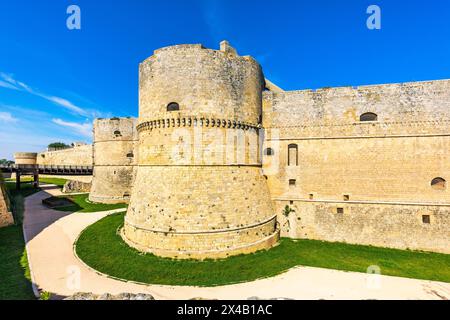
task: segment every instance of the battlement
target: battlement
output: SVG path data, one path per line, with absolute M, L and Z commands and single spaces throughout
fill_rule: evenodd
M 156 51 L 154 56 L 140 64 L 140 74 L 139 117 L 143 120 L 152 120 L 175 115 L 190 116 L 194 114 L 198 117 L 224 118 L 251 123 L 258 123 L 261 111 L 262 91 L 264 87 L 264 77 L 260 65 L 253 58 L 238 56 L 234 49 L 226 42 L 222 42 L 220 50 L 205 49 L 202 45 L 182 45 L 167 47 Z
M 428 81 L 354 87 L 325 88 L 314 91 L 310 90 L 279 92 L 266 91 L 263 95 L 264 117 L 264 127 L 279 127 L 307 125 L 316 125 L 333 126 L 337 124 L 346 124 L 359 122 L 362 114 L 369 113 L 375 115 L 378 122 L 393 122 L 430 121 L 446 119 L 450 119 L 450 80 L 440 80 L 438 81 Z
M 137 140 L 136 123 L 136 119 L 128 117 L 129 118 L 116 118 L 102 119 L 96 119 L 94 122 L 94 142 L 107 141 L 115 141 L 120 140 L 124 141 L 129 140 Z
M 450 86 L 450 79 L 442 79 L 440 80 L 419 81 L 396 83 L 379 84 L 369 85 L 352 86 L 330 87 L 326 87 L 315 89 L 289 90 L 290 91 L 276 92 L 268 91 L 264 92 L 264 96 L 270 96 L 274 94 L 283 94 L 287 95 L 294 94 L 308 94 L 315 93 L 319 94 L 342 95 L 346 95 L 355 94 L 355 92 L 362 92 L 360 93 L 369 92 L 383 92 L 387 93 L 391 92 L 395 92 L 402 89 L 410 89 L 427 87 L 430 88 L 445 89 Z

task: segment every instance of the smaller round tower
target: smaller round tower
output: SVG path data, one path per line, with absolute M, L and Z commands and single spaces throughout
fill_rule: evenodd
M 135 146 L 137 142 L 136 119 L 130 118 L 113 118 L 109 119 L 95 119 L 94 124 L 93 159 L 94 169 L 92 183 L 91 192 L 89 197 L 90 201 L 102 203 L 117 203 L 128 202 L 131 193 L 131 189 L 135 174 L 134 174 L 137 157 L 135 150 Z
M 22 167 L 29 167 L 36 166 L 37 164 L 37 153 L 27 152 L 18 152 L 14 154 L 15 162 L 16 165 Z

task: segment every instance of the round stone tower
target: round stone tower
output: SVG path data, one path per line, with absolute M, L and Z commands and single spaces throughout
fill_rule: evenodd
M 139 142 L 139 160 L 129 208 L 125 220 L 122 236 L 128 244 L 140 250 L 167 257 L 200 259 L 209 258 L 218 258 L 270 248 L 278 242 L 279 232 L 266 181 L 262 173 L 258 139 L 262 108 L 262 92 L 265 84 L 261 68 L 253 58 L 239 56 L 226 42 L 222 42 L 220 51 L 206 49 L 200 45 L 180 45 L 160 49 L 140 65 L 140 100 L 138 126 Z
M 31 168 L 36 166 L 37 164 L 37 153 L 29 152 L 18 152 L 14 154 L 15 162 L 15 163 L 18 167 L 27 168 Z
M 129 201 L 135 172 L 137 157 L 135 150 L 137 142 L 136 119 L 128 118 L 112 118 L 110 119 L 95 119 L 94 124 L 93 161 L 94 167 L 91 191 L 89 197 L 90 201 L 104 203 L 120 203 Z

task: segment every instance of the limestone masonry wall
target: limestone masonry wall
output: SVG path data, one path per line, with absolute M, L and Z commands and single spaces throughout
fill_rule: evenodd
M 82 145 L 80 146 L 76 146 L 72 148 L 54 151 L 43 152 L 38 154 L 37 159 L 37 165 L 61 165 L 84 166 L 93 166 L 93 149 L 92 145 Z
M 217 258 L 269 248 L 278 242 L 278 233 L 276 220 L 266 182 L 261 169 L 261 160 L 258 156 L 258 128 L 260 124 L 262 95 L 264 80 L 259 64 L 253 58 L 240 56 L 224 42 L 221 51 L 206 49 L 199 45 L 180 45 L 159 50 L 140 65 L 140 106 L 138 130 L 139 134 L 139 160 L 129 208 L 126 216 L 123 237 L 131 246 L 163 256 L 183 258 Z
M 297 236 L 317 239 L 446 252 L 450 252 L 450 188 L 431 186 L 434 178 L 450 179 L 450 80 L 436 81 L 348 88 L 341 88 L 274 93 L 269 91 L 264 94 L 264 106 L 265 148 L 272 148 L 275 154 L 264 157 L 264 166 L 272 196 L 279 214 L 285 205 L 295 206 L 299 220 L 294 228 Z M 376 114 L 374 121 L 360 121 L 360 116 L 366 113 Z M 357 201 L 352 206 L 346 201 Z M 343 213 L 337 213 L 338 206 Z
M 97 119 L 94 123 L 94 137 L 93 150 L 94 168 L 91 191 L 89 198 L 92 202 L 113 203 L 128 202 L 130 197 L 133 182 L 135 174 L 135 166 L 137 162 L 137 153 L 136 146 L 137 142 L 136 119 L 130 118 L 113 118 L 111 119 Z
M 98 119 L 94 123 L 94 145 L 38 154 L 38 164 L 95 165 L 90 200 L 105 203 L 130 202 L 121 235 L 128 244 L 140 250 L 163 256 L 183 258 L 217 258 L 269 248 L 277 243 L 280 231 L 284 236 L 450 253 L 450 80 L 446 80 L 285 92 L 265 78 L 258 62 L 248 56 L 241 56 L 226 42 L 221 42 L 221 50 L 209 50 L 198 44 L 173 46 L 157 50 L 139 66 L 139 118 Z M 18 158 L 23 164 L 29 164 L 33 155 L 25 153 Z M 286 219 L 282 212 L 287 205 L 293 210 Z
M 283 235 L 290 237 L 352 243 L 394 248 L 433 251 L 445 253 L 449 253 L 449 240 L 450 206 L 428 205 L 395 204 L 370 202 L 318 201 L 294 200 L 292 205 L 288 200 L 276 200 L 276 209 L 279 214 L 278 218 L 283 228 Z M 288 224 L 285 217 L 281 213 L 286 204 L 296 211 L 290 214 Z M 429 216 L 429 223 L 423 223 L 423 216 Z
M 3 179 L 4 178 L 0 177 L 0 228 L 10 225 L 14 223 L 14 220 L 12 214 L 9 210 L 9 204 L 5 188 L 3 183 Z

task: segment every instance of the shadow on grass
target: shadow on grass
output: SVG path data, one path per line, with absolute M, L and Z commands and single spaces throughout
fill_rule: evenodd
M 69 197 L 55 197 L 53 196 L 42 200 L 42 204 L 51 209 L 68 212 L 74 212 L 82 210 L 83 208 L 75 202 Z

